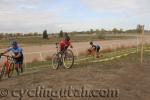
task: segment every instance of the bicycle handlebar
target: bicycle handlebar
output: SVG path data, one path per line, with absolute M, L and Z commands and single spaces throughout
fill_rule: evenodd
M 6 59 L 12 59 L 14 57 L 7 55 L 3 55 L 5 54 L 1 55 L 0 54 L 0 58 L 3 56 L 8 58 Z
M 58 48 L 58 43 L 56 43 L 56 48 Z

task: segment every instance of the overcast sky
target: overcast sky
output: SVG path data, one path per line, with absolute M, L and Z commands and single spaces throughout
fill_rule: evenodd
M 60 30 L 69 31 L 78 31 L 87 30 L 93 28 L 93 29 L 102 28 L 111 29 L 115 27 L 120 28 L 128 29 L 129 28 L 135 28 L 137 24 L 145 24 L 146 29 L 150 29 L 150 0 L 0 0 L 0 32 L 40 32 L 46 29 L 50 32 L 59 32 Z

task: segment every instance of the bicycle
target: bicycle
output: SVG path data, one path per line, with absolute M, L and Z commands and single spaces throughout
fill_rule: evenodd
M 102 55 L 94 49 L 93 48 L 89 48 L 87 51 L 87 55 L 89 55 L 97 58 L 102 57 L 104 56 Z
M 0 67 L 0 81 L 2 79 L 4 75 L 8 77 L 9 78 L 11 78 L 14 70 L 15 65 L 12 57 L 7 55 L 1 55 L 0 57 L 1 59 L 1 56 L 3 56 L 7 58 L 3 65 Z
M 94 57 L 96 54 L 96 50 L 94 50 L 91 48 L 90 47 L 87 51 L 87 54 Z
M 72 51 L 73 50 L 67 49 L 66 49 L 63 51 L 59 51 L 58 47 L 58 43 L 56 43 L 57 53 L 53 54 L 52 59 L 52 65 L 53 69 L 57 69 L 61 66 L 63 66 L 68 69 L 72 67 L 74 64 L 74 55 Z

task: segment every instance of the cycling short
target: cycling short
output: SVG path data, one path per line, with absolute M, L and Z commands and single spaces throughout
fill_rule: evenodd
M 96 52 L 98 52 L 99 54 L 100 50 L 100 47 L 99 46 L 96 48 Z
M 68 46 L 61 48 L 60 51 L 63 52 L 67 50 L 68 48 Z
M 21 57 L 14 59 L 14 63 L 17 64 L 23 64 L 24 57 L 22 55 Z

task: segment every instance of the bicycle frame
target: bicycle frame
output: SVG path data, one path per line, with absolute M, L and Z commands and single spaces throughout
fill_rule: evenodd
M 6 67 L 6 74 L 8 74 L 10 69 L 10 61 L 13 61 L 13 58 L 11 56 L 5 55 L 1 55 L 5 57 L 6 57 L 6 62 L 5 60 L 4 64 Z
M 63 55 L 65 51 L 64 49 L 64 51 L 60 51 L 58 45 L 58 43 L 56 43 L 57 52 L 56 53 L 58 57 L 59 61 L 58 62 L 59 65 L 57 66 L 61 66 L 63 63 Z
M 89 55 L 95 56 L 96 54 L 96 50 L 92 48 L 89 48 L 88 51 Z

